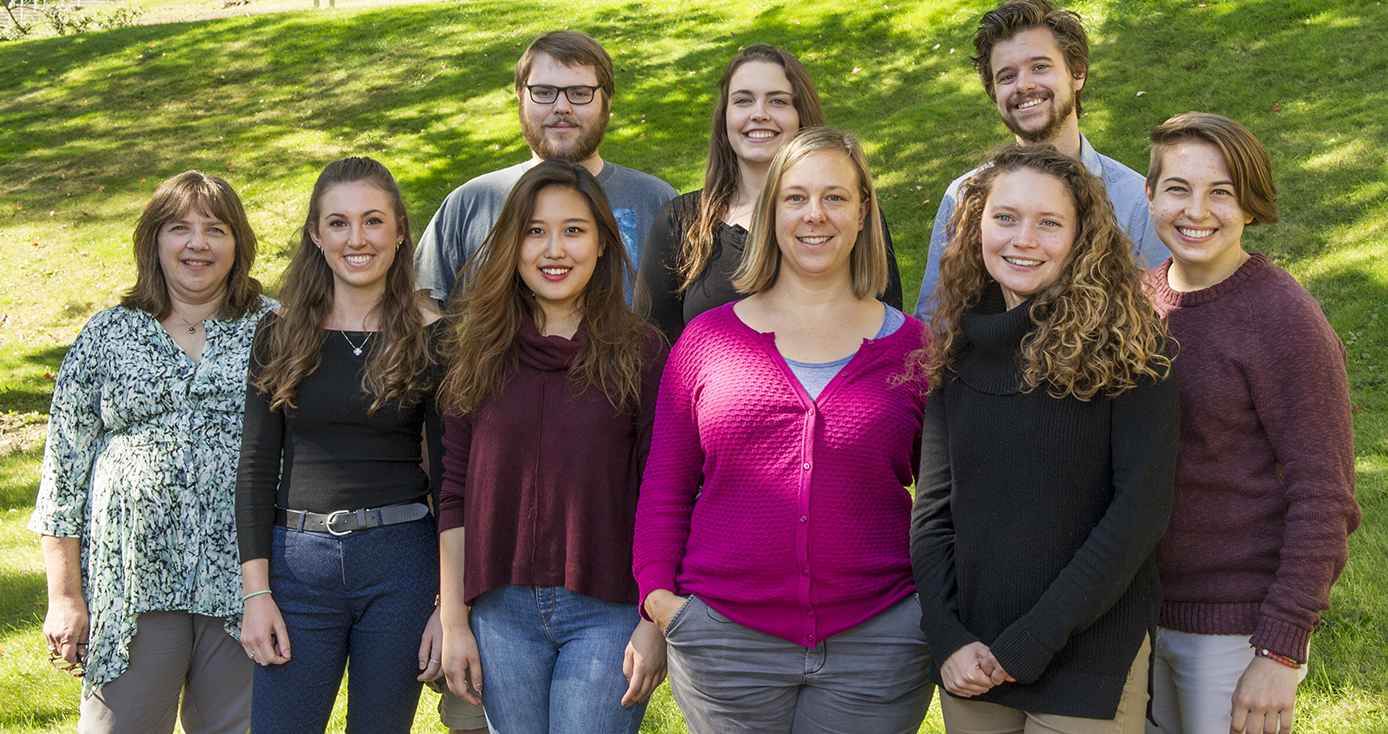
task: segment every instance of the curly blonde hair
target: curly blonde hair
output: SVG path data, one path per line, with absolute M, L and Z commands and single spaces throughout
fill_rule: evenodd
M 1024 393 L 1046 385 L 1051 395 L 1088 401 L 1100 393 L 1111 398 L 1137 386 L 1140 379 L 1161 380 L 1169 374 L 1171 361 L 1166 352 L 1167 335 L 1144 288 L 1143 273 L 1132 251 L 1134 247 L 1117 222 L 1102 181 L 1087 171 L 1079 160 L 1066 156 L 1049 144 L 1026 145 L 1014 144 L 1003 149 L 965 185 L 949 225 L 953 234 L 942 257 L 931 344 L 918 352 L 933 386 L 942 384 L 965 343 L 959 327 L 959 316 L 977 305 L 995 280 L 987 271 L 982 253 L 982 214 L 994 184 L 1002 175 L 1027 168 L 1060 180 L 1078 212 L 1075 240 L 1058 279 L 1031 298 L 1030 316 L 1036 327 L 1021 341 L 1020 356 Z

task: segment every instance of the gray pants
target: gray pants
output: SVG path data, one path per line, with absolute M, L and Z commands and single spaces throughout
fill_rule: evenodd
M 148 612 L 137 617 L 137 633 L 130 643 L 128 668 L 81 703 L 78 734 L 170 734 L 179 718 L 185 734 L 245 734 L 250 726 L 252 663 L 237 640 L 226 633 L 222 619 L 184 612 Z
M 914 594 L 867 621 L 809 648 L 737 624 L 693 596 L 671 620 L 666 630 L 670 682 L 674 698 L 682 710 L 691 734 L 855 734 L 861 732 L 915 734 L 925 717 L 934 689 L 928 679 L 929 647 L 920 628 L 921 610 Z

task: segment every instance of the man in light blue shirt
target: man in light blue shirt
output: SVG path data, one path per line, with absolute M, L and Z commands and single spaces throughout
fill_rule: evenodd
M 974 38 L 976 56 L 972 59 L 987 92 L 996 105 L 1001 118 L 1020 143 L 1050 143 L 1066 154 L 1080 159 L 1089 171 L 1103 180 L 1119 224 L 1133 241 L 1139 261 L 1149 268 L 1161 263 L 1170 255 L 1153 230 L 1145 194 L 1144 177 L 1123 164 L 1096 151 L 1078 129 L 1082 93 L 1089 65 L 1087 38 L 1078 14 L 1054 8 L 1048 0 L 1013 0 L 983 15 Z M 942 198 L 932 232 L 925 275 L 913 314 L 928 323 L 934 311 L 934 290 L 940 274 L 940 258 L 950 236 L 949 221 L 954 212 L 960 187 L 979 170 L 975 169 L 953 181 Z

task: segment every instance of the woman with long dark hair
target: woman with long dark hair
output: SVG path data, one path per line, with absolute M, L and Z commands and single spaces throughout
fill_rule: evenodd
M 1050 145 L 1011 145 L 996 156 L 966 186 L 950 225 L 954 237 L 942 258 L 932 341 L 920 356 L 933 384 L 925 419 L 911 536 L 912 559 L 932 656 L 932 674 L 945 692 L 940 702 L 949 731 L 1042 731 L 1140 733 L 1144 728 L 1151 630 L 1161 601 L 1153 550 L 1166 525 L 1176 456 L 1177 396 L 1163 329 L 1142 287 L 1142 274 L 1097 177 Z
M 719 81 L 719 97 L 712 113 L 708 161 L 703 189 L 680 196 L 664 205 L 653 223 L 641 261 L 635 302 L 638 313 L 644 311 L 672 344 L 680 336 L 686 324 L 699 314 L 745 296 L 732 283 L 733 275 L 741 263 L 758 194 L 775 153 L 802 128 L 827 125 L 819 95 L 807 69 L 793 54 L 765 43 L 747 47 L 732 59 Z M 902 291 L 894 250 L 883 220 L 883 230 L 887 255 L 888 283 L 881 299 L 894 308 L 902 307 Z
M 479 689 L 492 727 L 509 734 L 638 732 L 648 697 L 664 676 L 665 645 L 654 625 L 639 616 L 636 584 L 630 573 L 632 533 L 640 477 L 650 445 L 656 391 L 666 351 L 659 335 L 626 307 L 622 290 L 630 267 L 610 205 L 594 177 L 580 165 L 551 159 L 525 172 L 512 191 L 486 244 L 469 263 L 468 283 L 452 302 L 457 321 L 448 344 L 449 369 L 439 394 L 447 410 L 440 529 L 444 671 L 454 694 L 476 703 L 468 679 Z
M 423 679 L 437 677 L 440 652 L 436 633 L 423 641 L 437 592 L 437 546 L 429 502 L 437 503 L 442 422 L 433 402 L 439 362 L 435 352 L 443 329 L 429 301 L 417 295 L 411 268 L 413 243 L 399 188 L 384 166 L 368 158 L 347 158 L 328 165 L 315 184 L 300 243 L 284 276 L 281 307 L 263 321 L 257 334 L 246 403 L 246 429 L 237 482 L 237 527 L 247 611 L 242 645 L 256 663 L 251 729 L 258 732 L 323 732 L 349 658 L 348 731 L 409 732 Z M 421 438 L 427 441 L 430 472 L 421 467 Z

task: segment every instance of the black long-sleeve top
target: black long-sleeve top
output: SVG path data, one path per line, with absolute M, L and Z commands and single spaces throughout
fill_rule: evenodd
M 932 677 L 940 684 L 940 666 L 958 649 L 977 640 L 985 644 L 1017 683 L 1004 683 L 973 699 L 1027 711 L 1099 719 L 1113 719 L 1129 670 L 1147 632 L 1156 625 L 1161 597 L 1154 550 L 1166 527 L 1171 504 L 1179 426 L 1179 398 L 1175 379 L 1142 383 L 1112 399 L 1101 394 L 1087 401 L 1050 396 L 1045 385 L 1024 394 L 1017 359 L 1021 339 L 1033 328 L 1027 303 L 1007 311 L 996 284 L 978 307 L 959 320 L 967 344 L 952 364 L 956 371 L 930 394 L 924 420 L 920 470 L 911 528 L 912 563 L 923 610 L 922 627 L 932 648 Z
M 663 205 L 653 222 L 640 263 L 634 302 L 638 313 L 645 310 L 648 320 L 658 328 L 672 344 L 678 339 L 686 324 L 704 312 L 747 296 L 734 290 L 731 280 L 741 262 L 748 232 L 744 227 L 720 222 L 714 231 L 714 247 L 707 265 L 687 290 L 680 292 L 679 261 L 688 231 L 697 219 L 702 192 L 698 190 L 675 198 Z M 887 290 L 880 299 L 899 311 L 903 304 L 903 293 L 898 266 L 889 230 L 884 216 L 882 220 L 887 249 L 888 279 Z
M 374 398 L 361 389 L 362 371 L 366 360 L 377 346 L 379 333 L 372 333 L 361 355 L 355 355 L 343 331 L 329 330 L 323 343 L 319 367 L 303 379 L 298 388 L 294 408 L 269 409 L 269 397 L 248 383 L 243 436 L 236 486 L 237 536 L 241 562 L 269 557 L 276 507 L 320 513 L 378 507 L 433 497 L 436 508 L 442 473 L 442 422 L 430 389 L 428 399 L 414 404 L 387 403 L 370 416 L 366 413 Z M 269 337 L 279 318 L 272 312 L 262 319 L 254 339 L 248 381 L 253 382 L 269 359 Z M 442 320 L 426 327 L 434 352 L 446 328 Z M 438 358 L 420 378 L 437 385 L 443 366 Z M 430 469 L 427 475 L 421 464 L 421 434 L 427 439 Z M 357 346 L 369 335 L 365 332 L 345 332 Z

